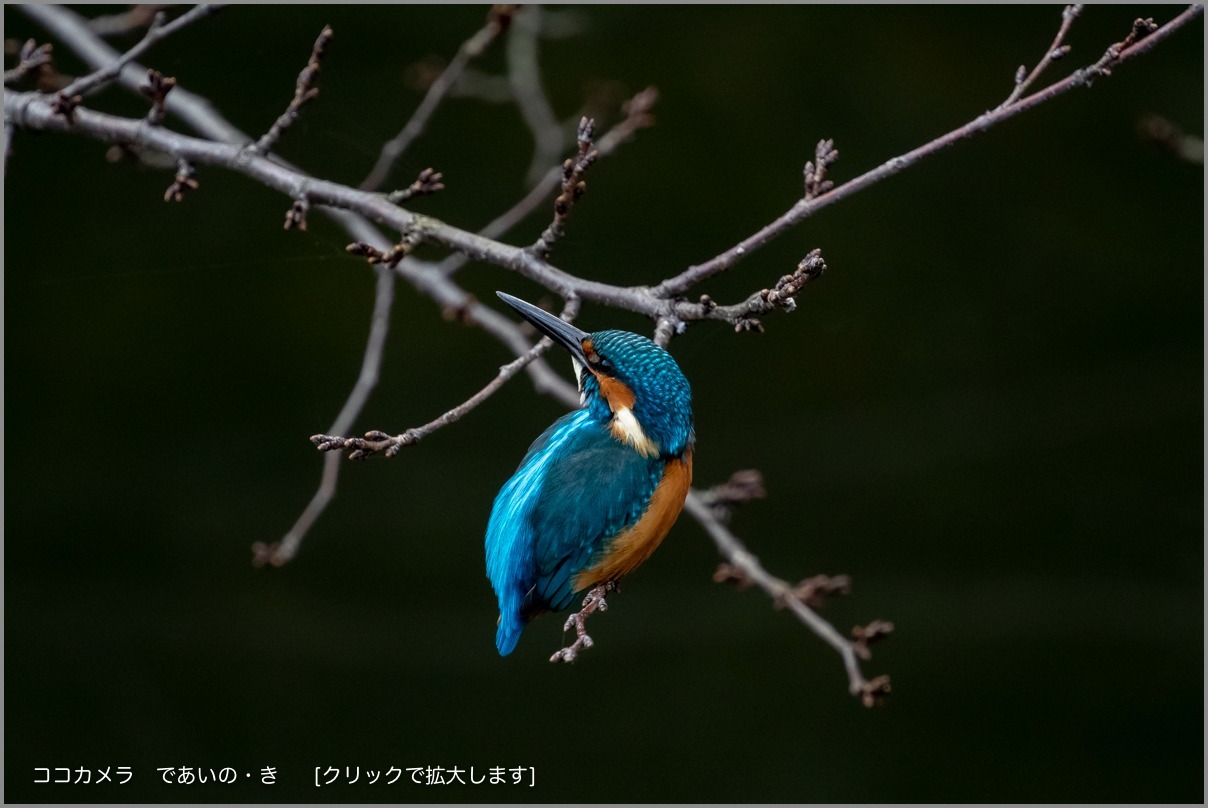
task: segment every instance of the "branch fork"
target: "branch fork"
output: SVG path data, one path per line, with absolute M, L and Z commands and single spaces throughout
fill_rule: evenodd
M 443 181 L 443 174 L 430 167 L 421 171 L 415 180 L 406 188 L 389 193 L 386 197 L 387 201 L 397 205 L 415 196 L 434 194 L 445 188 Z
M 47 43 L 38 46 L 34 39 L 29 39 L 21 47 L 18 53 L 18 64 L 11 69 L 4 72 L 3 81 L 4 86 L 17 83 L 32 71 L 37 71 L 41 77 L 51 71 L 53 44 Z

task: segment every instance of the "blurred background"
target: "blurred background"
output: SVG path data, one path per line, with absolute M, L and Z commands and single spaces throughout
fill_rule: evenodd
M 741 467 L 762 469 L 770 496 L 739 511 L 731 525 L 772 572 L 792 581 L 821 572 L 853 576 L 854 593 L 824 610 L 841 630 L 882 617 L 898 626 L 864 670 L 893 678 L 888 703 L 870 711 L 849 695 L 838 655 L 761 594 L 712 583 L 719 555 L 705 533 L 687 517 L 592 627 L 597 645 L 571 668 L 546 661 L 562 642 L 560 619 L 534 622 L 510 658 L 495 655 L 495 600 L 483 572 L 482 537 L 493 498 L 533 438 L 564 409 L 520 377 L 474 413 L 393 459 L 345 465 L 338 496 L 286 568 L 253 569 L 250 544 L 281 538 L 310 498 L 322 464 L 307 436 L 327 430 L 357 375 L 372 306 L 374 273 L 343 250 L 350 238 L 315 211 L 306 233 L 281 229 L 288 200 L 238 175 L 200 166 L 199 188 L 178 205 L 163 202 L 171 171 L 104 159 L 107 146 L 85 138 L 17 133 L 5 177 L 5 788 L 8 801 L 995 801 L 1200 802 L 1203 798 L 1203 171 L 1138 133 L 1149 114 L 1203 135 L 1203 24 L 1199 21 L 1111 76 L 1037 108 L 826 210 L 698 290 L 726 303 L 772 284 L 818 246 L 831 270 L 801 293 L 798 312 L 765 317 L 766 333 L 736 335 L 724 324 L 697 324 L 671 346 L 696 391 L 698 485 L 717 484 Z M 557 118 L 571 122 L 586 108 L 614 124 L 621 99 L 655 84 L 657 125 L 597 165 L 552 262 L 578 275 L 626 284 L 653 283 L 736 244 L 800 198 L 802 167 L 820 138 L 834 138 L 841 157 L 831 176 L 841 182 L 950 130 L 1003 101 L 1019 64 L 1033 65 L 1058 29 L 1061 5 L 1033 7 L 563 7 L 542 9 L 541 76 Z M 233 7 L 160 43 L 142 60 L 210 99 L 237 126 L 258 135 L 283 111 L 321 26 L 335 28 L 315 99 L 280 143 L 279 154 L 324 178 L 356 185 L 423 97 L 422 80 L 483 23 L 486 7 Z M 523 194 L 534 142 L 514 104 L 452 97 L 399 163 L 388 186 L 403 187 L 428 165 L 444 172 L 447 190 L 410 207 L 474 230 Z M 354 429 L 398 431 L 428 421 L 478 390 L 510 356 L 486 334 L 445 320 L 434 304 L 401 284 L 380 384 Z M 536 787 L 354 784 L 315 790 L 314 768 L 536 767 Z M 1142 13 L 1164 23 L 1183 7 L 1089 7 L 1048 81 L 1098 58 Z M 37 767 L 132 767 L 128 785 L 34 786 Z M 498 267 L 471 263 L 458 279 L 483 301 L 499 288 L 536 300 L 542 290 Z M 236 768 L 237 785 L 162 785 L 157 767 Z M 641 318 L 587 304 L 579 325 L 650 331 Z M 503 39 L 474 64 L 479 91 L 508 69 Z M 114 87 L 88 105 L 141 117 L 145 101 Z M 5 38 L 47 37 L 30 19 L 6 5 Z M 505 239 L 530 244 L 551 218 L 547 204 Z M 68 48 L 55 44 L 59 69 L 82 72 Z

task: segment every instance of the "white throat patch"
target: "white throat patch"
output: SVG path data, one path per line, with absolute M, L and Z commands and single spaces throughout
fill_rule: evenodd
M 611 428 L 613 435 L 619 440 L 630 445 L 641 454 L 648 457 L 654 457 L 659 454 L 659 446 L 645 434 L 630 408 L 626 407 L 614 412 Z

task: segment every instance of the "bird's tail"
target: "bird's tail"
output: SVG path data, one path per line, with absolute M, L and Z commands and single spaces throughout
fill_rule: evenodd
M 524 627 L 524 622 L 515 616 L 507 616 L 501 615 L 497 629 L 496 642 L 498 651 L 501 656 L 509 655 L 513 651 L 517 644 Z

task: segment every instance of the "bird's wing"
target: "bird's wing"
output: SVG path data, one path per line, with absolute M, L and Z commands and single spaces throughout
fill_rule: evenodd
M 612 437 L 604 426 L 593 421 L 581 424 L 549 462 L 542 477 L 540 492 L 529 516 L 533 540 L 533 562 L 536 575 L 532 607 L 560 610 L 569 604 L 575 593 L 574 577 L 611 538 L 640 518 L 661 478 L 663 463 L 659 460 L 645 457 Z

